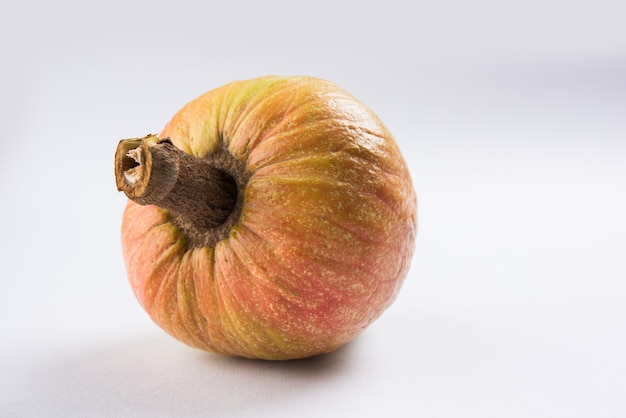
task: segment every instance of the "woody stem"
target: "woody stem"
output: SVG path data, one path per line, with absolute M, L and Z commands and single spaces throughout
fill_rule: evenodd
M 192 225 L 199 230 L 209 229 L 223 224 L 233 209 L 237 198 L 237 186 L 235 181 L 229 174 L 212 166 L 209 161 L 188 154 L 179 149 L 168 139 L 160 140 L 152 135 L 145 138 L 121 140 L 118 145 L 115 157 L 115 171 L 117 188 L 125 193 L 128 198 L 141 205 L 156 205 L 171 212 L 173 216 L 188 225 Z

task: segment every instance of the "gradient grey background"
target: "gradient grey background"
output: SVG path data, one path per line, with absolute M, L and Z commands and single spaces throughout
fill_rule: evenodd
M 626 36 L 624 1 L 410 1 L 220 2 L 109 1 L 101 3 L 39 0 L 0 5 L 0 123 L 1 274 L 0 309 L 0 416 L 275 417 L 626 417 Z M 125 198 L 114 189 L 113 156 L 118 139 L 158 132 L 181 106 L 205 91 L 228 82 L 267 74 L 307 74 L 333 80 L 372 107 L 392 130 L 409 163 L 420 202 L 420 228 L 411 272 L 397 302 L 357 340 L 334 354 L 310 360 L 275 364 L 218 357 L 184 347 L 156 328 L 135 301 L 127 283 L 119 246 L 119 225 Z

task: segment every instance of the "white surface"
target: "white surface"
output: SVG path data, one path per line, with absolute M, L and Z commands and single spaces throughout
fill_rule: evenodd
M 22 2 L 3 7 L 0 113 L 3 131 L 0 141 L 0 193 L 2 288 L 0 295 L 0 416 L 300 417 L 626 417 L 626 111 L 626 35 L 623 2 L 472 2 L 457 0 L 429 4 L 389 1 L 374 6 L 359 2 L 314 2 L 302 7 L 292 2 L 257 2 L 225 4 L 141 2 Z M 124 199 L 115 189 L 111 160 L 118 140 L 159 131 L 178 108 L 202 92 L 230 81 L 266 74 L 313 74 L 336 82 L 373 107 L 394 133 L 410 164 L 420 201 L 420 227 L 413 267 L 397 303 L 356 341 L 332 355 L 303 361 L 283 363 L 253 362 L 201 353 L 181 345 L 155 328 L 136 303 L 127 284 L 119 247 L 119 225 Z

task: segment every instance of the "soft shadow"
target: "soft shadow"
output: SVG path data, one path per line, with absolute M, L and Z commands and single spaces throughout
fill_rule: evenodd
M 309 391 L 342 377 L 350 368 L 352 352 L 358 342 L 354 342 L 332 353 L 307 359 L 281 362 L 257 361 L 216 355 L 191 349 L 166 337 L 155 337 L 96 348 L 45 361 L 13 368 L 9 377 L 12 383 L 1 397 L 0 408 L 6 416 L 219 416 L 242 413 L 269 402 L 276 403 L 298 396 L 305 396 Z

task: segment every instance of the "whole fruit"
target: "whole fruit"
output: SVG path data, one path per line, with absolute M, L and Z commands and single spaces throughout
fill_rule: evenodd
M 279 360 L 309 357 L 334 350 L 356 337 L 394 301 L 406 276 L 414 249 L 417 203 L 407 165 L 392 135 L 370 109 L 334 84 L 314 77 L 270 77 L 234 82 L 206 93 L 182 107 L 159 135 L 121 141 L 116 152 L 116 185 L 130 197 L 122 221 L 122 248 L 129 279 L 137 299 L 157 325 L 182 342 L 204 350 L 243 357 Z

